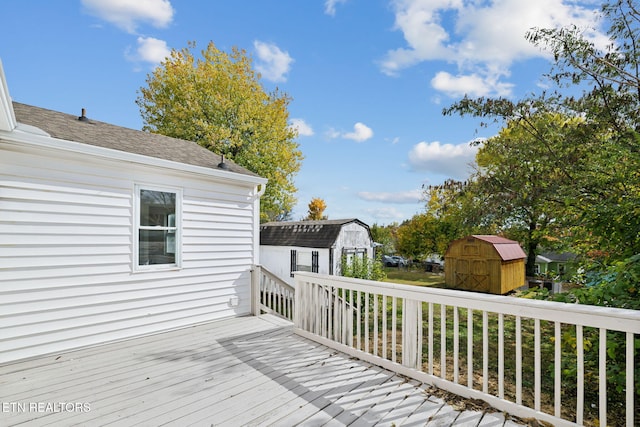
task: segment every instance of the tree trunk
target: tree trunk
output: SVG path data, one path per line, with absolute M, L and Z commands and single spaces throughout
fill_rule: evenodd
M 536 223 L 532 222 L 529 226 L 528 238 L 527 247 L 527 258 L 525 270 L 525 275 L 528 277 L 533 277 L 535 274 L 535 264 L 536 256 L 537 252 L 538 242 L 533 236 L 537 228 Z

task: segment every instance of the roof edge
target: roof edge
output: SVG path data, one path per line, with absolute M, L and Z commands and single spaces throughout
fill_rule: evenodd
M 191 165 L 175 161 L 142 155 L 119 150 L 51 137 L 46 134 L 40 134 L 18 128 L 10 132 L 0 132 L 0 140 L 15 144 L 32 146 L 41 149 L 50 149 L 66 151 L 72 153 L 89 155 L 109 160 L 122 161 L 163 168 L 213 177 L 223 180 L 241 182 L 254 185 L 265 185 L 268 180 L 262 177 L 237 173 L 230 171 L 222 171 L 201 166 Z
M 7 131 L 12 131 L 16 128 L 17 124 L 11 98 L 9 92 L 1 59 L 0 60 L 0 130 Z

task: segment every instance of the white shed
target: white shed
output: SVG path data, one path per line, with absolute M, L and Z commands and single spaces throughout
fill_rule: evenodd
M 11 101 L 0 63 L 0 331 L 0 363 L 95 344 L 184 327 L 221 318 L 251 313 L 251 269 L 259 260 L 259 202 L 266 180 L 228 161 L 221 166 L 221 157 L 194 143 L 98 122 L 83 113 L 78 117 Z
M 373 241 L 369 226 L 357 219 L 340 219 L 336 220 L 327 220 L 265 223 L 260 226 L 260 256 L 261 264 L 267 269 L 288 283 L 293 284 L 293 271 L 307 271 L 331 275 L 340 273 L 340 264 L 343 255 L 349 258 L 356 256 L 361 257 L 373 258 Z

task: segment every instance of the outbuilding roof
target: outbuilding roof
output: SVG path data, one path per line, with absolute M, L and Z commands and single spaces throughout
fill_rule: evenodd
M 527 257 L 525 253 L 517 241 L 515 241 L 498 236 L 492 235 L 471 235 L 475 238 L 486 242 L 492 244 L 496 251 L 500 256 L 503 261 L 507 261 L 519 259 L 523 259 Z
M 335 220 L 323 220 L 272 222 L 261 224 L 260 229 L 260 245 L 275 246 L 290 246 L 320 248 L 331 248 L 335 243 L 344 225 L 355 222 L 363 226 L 370 233 L 369 226 L 357 219 L 337 219 Z
M 82 114 L 77 116 L 20 103 L 12 102 L 15 116 L 17 122 L 35 127 L 55 138 L 80 143 L 177 162 L 189 165 L 215 169 L 219 169 L 218 165 L 222 162 L 222 157 L 193 142 L 143 131 L 135 130 L 106 123 L 91 119 Z M 258 177 L 258 175 L 236 164 L 225 158 L 226 170 L 236 173 Z

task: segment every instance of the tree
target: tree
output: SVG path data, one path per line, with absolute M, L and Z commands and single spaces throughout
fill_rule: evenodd
M 452 224 L 441 218 L 438 218 L 428 213 L 414 215 L 414 216 L 400 225 L 397 232 L 397 248 L 400 253 L 412 259 L 423 259 L 434 254 L 444 255 L 449 244 L 453 240 L 458 237 L 455 232 Z
M 172 51 L 170 56 L 146 78 L 147 86 L 140 89 L 137 101 L 144 123 L 143 130 L 193 141 L 268 179 L 266 191 L 261 201 L 261 221 L 272 220 L 289 213 L 296 201 L 294 195 L 296 191 L 293 180 L 300 167 L 302 154 L 296 141 L 297 133 L 288 124 L 289 114 L 287 108 L 291 98 L 279 91 L 266 92 L 260 82 L 260 75 L 252 69 L 252 62 L 245 52 L 234 47 L 230 53 L 219 51 L 212 41 L 201 53 L 202 59 L 196 59 L 191 50 L 195 48 L 195 43 L 190 43 L 188 48 Z
M 551 51 L 554 57 L 553 67 L 547 78 L 557 86 L 555 90 L 513 101 L 501 98 L 465 98 L 444 110 L 444 114 L 468 114 L 510 126 L 517 125 L 528 135 L 527 139 L 541 153 L 548 152 L 547 158 L 562 181 L 562 185 L 558 187 L 558 206 L 562 205 L 562 211 L 556 212 L 555 218 L 567 227 L 565 234 L 587 254 L 597 251 L 611 261 L 628 257 L 640 251 L 640 176 L 638 172 L 640 160 L 640 14 L 633 0 L 612 0 L 602 7 L 603 21 L 609 24 L 610 45 L 600 48 L 578 28 L 536 29 L 527 34 L 532 43 Z M 574 121 L 570 125 L 552 128 L 539 121 L 541 117 L 552 117 L 555 113 Z M 518 167 L 528 166 L 523 161 Z
M 496 136 L 485 141 L 480 147 L 476 156 L 478 170 L 473 178 L 475 192 L 478 200 L 482 200 L 481 210 L 484 216 L 489 216 L 497 227 L 497 232 L 523 242 L 527 252 L 526 275 L 534 276 L 535 259 L 541 244 L 549 240 L 550 231 L 555 229 L 564 212 L 564 200 L 575 196 L 572 174 L 583 166 L 580 159 L 589 158 L 582 152 L 586 149 L 567 140 L 571 128 L 579 126 L 581 118 L 568 118 L 558 114 L 533 114 L 526 122 L 518 120 L 511 121 Z M 574 172 L 568 175 L 563 165 L 571 164 Z M 544 144 L 537 143 L 539 138 Z
M 602 14 L 609 26 L 607 32 L 611 41 L 606 47 L 599 47 L 587 38 L 581 30 L 575 27 L 551 30 L 539 29 L 532 31 L 528 36 L 530 41 L 551 51 L 556 59 L 550 77 L 559 87 L 578 86 L 585 89 L 582 95 L 577 97 L 569 96 L 561 97 L 561 107 L 584 116 L 593 131 L 584 134 L 579 143 L 596 145 L 600 148 L 592 153 L 590 165 L 575 181 L 584 190 L 576 199 L 576 222 L 583 226 L 574 226 L 573 233 L 583 242 L 587 242 L 586 249 L 596 249 L 611 260 L 622 259 L 640 252 L 640 176 L 638 169 L 640 158 L 640 11 L 634 0 L 612 0 L 602 6 Z
M 324 200 L 320 198 L 313 198 L 308 205 L 308 214 L 305 220 L 323 220 L 327 219 L 327 216 L 322 214 L 326 208 L 326 204 Z
M 376 254 L 391 254 L 395 253 L 396 249 L 396 239 L 393 231 L 397 229 L 397 224 L 382 226 L 375 223 L 370 227 L 372 238 L 374 242 L 380 245 L 376 250 Z

